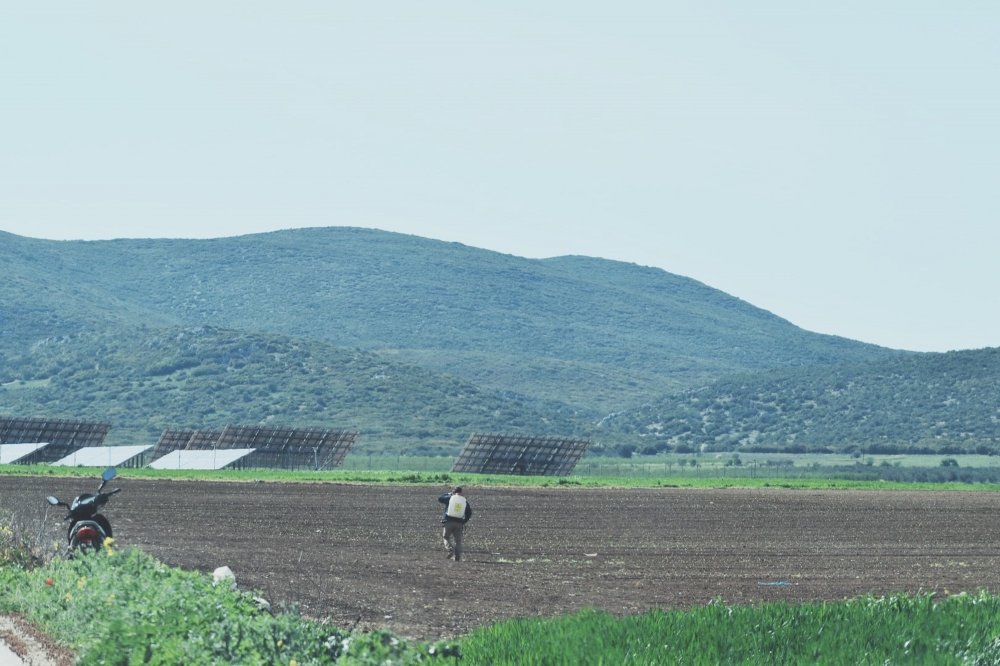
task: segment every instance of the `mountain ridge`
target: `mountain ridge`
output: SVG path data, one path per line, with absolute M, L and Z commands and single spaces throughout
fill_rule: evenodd
M 675 399 L 733 376 L 770 378 L 768 373 L 810 373 L 813 368 L 853 368 L 861 374 L 872 363 L 931 357 L 802 330 L 779 316 L 689 278 L 647 266 L 578 255 L 531 259 L 415 236 L 354 227 L 315 227 L 213 239 L 120 239 L 105 241 L 49 241 L 0 233 L 0 260 L 8 269 L 0 287 L 0 362 L 0 412 L 34 410 L 58 418 L 77 412 L 116 414 L 116 428 L 148 437 L 156 429 L 147 422 L 211 426 L 238 416 L 242 421 L 305 424 L 310 408 L 317 418 L 353 422 L 382 441 L 432 442 L 447 448 L 470 429 L 602 437 L 611 442 L 648 441 L 641 425 L 607 429 L 609 414 L 636 414 L 640 406 Z M 298 349 L 254 358 L 253 369 L 211 349 L 227 349 L 247 335 L 256 348 Z M 369 375 L 378 364 L 400 383 L 383 393 L 407 404 L 397 409 L 371 386 Z M 337 379 L 338 409 L 320 407 L 323 371 Z M 103 354 L 133 383 L 117 383 L 99 369 Z M 301 367 L 324 368 L 305 375 L 283 365 L 295 357 Z M 199 358 L 183 347 L 201 334 Z M 173 381 L 185 390 L 164 392 L 162 384 Z M 351 353 L 364 355 L 365 363 L 347 361 Z M 267 398 L 288 393 L 289 404 Z M 192 413 L 207 423 L 189 423 Z M 199 395 L 193 406 L 185 391 Z M 402 401 L 408 387 L 414 398 Z

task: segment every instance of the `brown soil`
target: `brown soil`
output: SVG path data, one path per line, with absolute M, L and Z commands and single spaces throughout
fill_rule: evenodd
M 328 618 L 340 627 L 387 628 L 407 637 L 435 638 L 459 635 L 504 618 L 570 613 L 585 608 L 599 608 L 620 616 L 658 608 L 687 608 L 718 600 L 732 605 L 771 601 L 835 600 L 869 594 L 1000 590 L 1000 493 L 945 491 L 861 491 L 521 488 L 465 488 L 475 513 L 467 528 L 465 560 L 448 561 L 440 539 L 438 494 L 448 488 L 342 485 L 129 480 L 125 469 L 115 483 L 124 489 L 107 507 L 119 546 L 135 545 L 168 564 L 210 572 L 228 564 L 241 588 L 257 592 L 277 608 L 295 604 L 309 617 Z M 79 479 L 0 478 L 0 502 L 7 506 L 30 501 L 44 505 L 45 494 L 68 496 L 91 489 Z M 46 522 L 59 530 L 61 514 L 50 512 Z

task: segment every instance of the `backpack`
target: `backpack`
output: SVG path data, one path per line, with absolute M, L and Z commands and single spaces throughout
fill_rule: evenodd
M 448 505 L 446 511 L 446 517 L 457 519 L 464 521 L 467 504 L 467 500 L 462 495 L 453 494 L 449 499 Z

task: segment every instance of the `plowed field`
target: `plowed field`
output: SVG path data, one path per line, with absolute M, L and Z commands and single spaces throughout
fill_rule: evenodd
M 861 491 L 520 488 L 465 488 L 475 513 L 467 528 L 465 560 L 449 562 L 440 541 L 438 495 L 448 487 L 382 486 L 129 480 L 126 469 L 112 485 L 124 488 L 106 508 L 120 546 L 135 545 L 168 564 L 206 571 L 228 564 L 242 588 L 257 591 L 277 607 L 294 603 L 309 617 L 328 618 L 341 627 L 385 627 L 405 636 L 427 638 L 455 636 L 503 618 L 567 613 L 589 607 L 626 615 L 654 608 L 688 608 L 716 600 L 741 604 L 778 600 L 835 600 L 867 594 L 1000 590 L 1000 493 L 933 491 Z M 88 480 L 0 477 L 2 507 L 36 506 L 30 519 L 41 519 L 46 494 L 68 497 L 94 488 Z M 61 510 L 50 510 L 46 524 L 61 538 Z

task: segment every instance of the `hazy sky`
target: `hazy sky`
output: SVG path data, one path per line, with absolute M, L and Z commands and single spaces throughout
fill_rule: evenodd
M 353 2 L 326 0 L 175 2 L 8 2 L 0 27 L 0 230 L 37 238 L 216 237 L 311 226 L 361 226 L 414 234 L 529 257 L 581 254 L 650 265 L 700 280 L 809 329 L 898 348 L 935 352 L 1000 345 L 1000 2 L 737 1 Z

